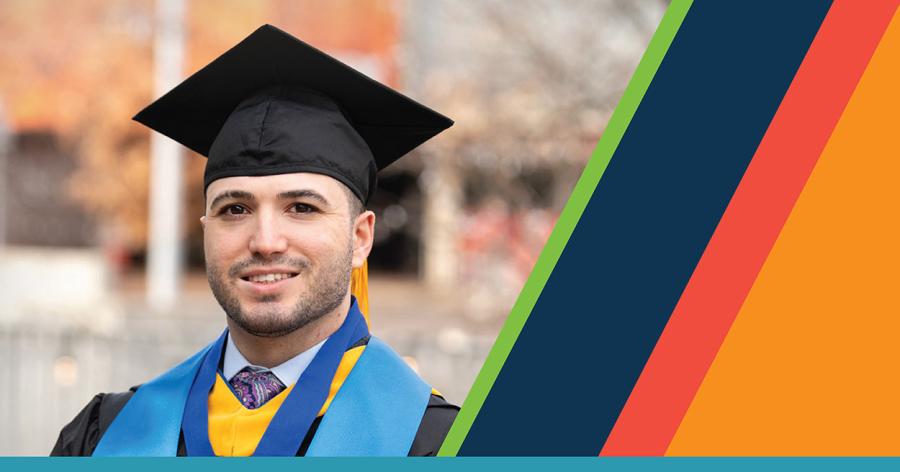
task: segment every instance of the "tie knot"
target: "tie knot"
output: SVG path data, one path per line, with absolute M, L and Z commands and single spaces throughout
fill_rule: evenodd
M 247 366 L 235 375 L 230 381 L 233 390 L 238 398 L 245 407 L 249 409 L 254 409 L 259 408 L 286 388 L 284 384 L 269 370 L 252 366 Z

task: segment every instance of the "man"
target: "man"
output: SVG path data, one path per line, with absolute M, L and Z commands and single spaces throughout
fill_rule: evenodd
M 375 188 L 376 172 L 452 124 L 450 120 L 372 80 L 274 27 L 266 25 L 139 113 L 135 119 L 208 157 L 205 175 L 206 214 L 201 218 L 208 276 L 213 293 L 227 315 L 227 330 L 210 346 L 154 380 L 125 393 L 97 395 L 61 433 L 52 455 L 435 455 L 458 410 L 418 377 L 396 354 L 368 332 L 365 267 L 373 243 L 375 215 L 364 207 Z

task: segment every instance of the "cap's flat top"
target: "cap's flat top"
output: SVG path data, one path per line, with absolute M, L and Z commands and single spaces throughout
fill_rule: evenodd
M 138 113 L 134 119 L 179 142 L 200 154 L 208 157 L 212 144 L 235 107 L 257 91 L 276 85 L 299 86 L 319 91 L 335 101 L 370 149 L 379 170 L 453 124 L 450 119 L 385 86 L 313 47 L 271 25 L 264 25 L 245 39 Z

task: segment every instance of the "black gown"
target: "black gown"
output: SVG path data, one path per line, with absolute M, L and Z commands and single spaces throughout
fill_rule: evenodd
M 91 456 L 103 434 L 116 416 L 138 387 L 133 387 L 129 392 L 96 395 L 80 413 L 67 425 L 62 430 L 50 456 Z M 432 456 L 436 454 L 460 408 L 445 401 L 442 397 L 432 394 L 408 455 L 413 456 Z M 304 456 L 323 417 L 319 417 L 314 420 L 297 453 L 298 456 Z M 183 434 L 179 440 L 178 455 L 185 456 L 186 452 Z
M 107 428 L 139 387 L 133 387 L 127 392 L 96 395 L 78 415 L 67 425 L 62 430 L 50 456 L 90 456 L 93 452 Z M 436 455 L 459 410 L 457 406 L 450 404 L 439 396 L 432 393 L 408 455 L 413 456 L 431 456 Z M 297 456 L 304 456 L 323 417 L 316 417 L 297 452 Z M 187 456 L 183 434 L 179 440 L 177 455 Z M 347 348 L 349 349 L 368 343 L 369 335 Z M 220 358 L 220 370 L 222 361 Z

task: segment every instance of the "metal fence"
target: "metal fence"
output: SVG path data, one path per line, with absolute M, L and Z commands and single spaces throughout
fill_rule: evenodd
M 54 444 L 61 428 L 75 416 L 96 393 L 122 391 L 153 378 L 212 341 L 223 329 L 222 313 L 211 312 L 202 316 L 170 317 L 143 315 L 118 318 L 116 322 L 93 326 L 88 322 L 72 323 L 72 316 L 63 317 L 56 313 L 33 313 L 10 322 L 11 316 L 0 316 L 0 422 L 0 455 L 47 455 Z M 406 329 L 403 323 L 387 324 L 376 332 L 403 355 L 412 357 L 421 374 L 454 403 L 461 404 L 494 339 L 493 335 L 469 336 L 456 329 Z

